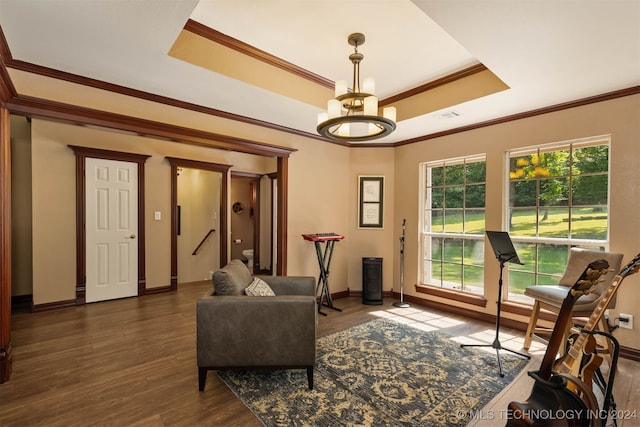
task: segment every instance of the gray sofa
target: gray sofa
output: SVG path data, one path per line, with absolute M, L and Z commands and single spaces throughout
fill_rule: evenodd
M 315 289 L 315 278 L 309 277 L 259 276 L 263 281 L 255 280 L 241 261 L 234 260 L 213 274 L 213 289 L 197 301 L 197 356 L 199 391 L 204 390 L 208 370 L 269 368 L 278 369 L 306 369 L 309 389 L 313 389 L 313 371 L 315 364 L 317 315 Z M 260 282 L 258 293 L 272 290 L 275 295 L 267 296 L 250 296 L 244 294 L 246 288 Z

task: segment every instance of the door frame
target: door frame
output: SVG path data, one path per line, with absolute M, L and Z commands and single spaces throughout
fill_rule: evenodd
M 170 157 L 164 157 L 169 161 L 171 168 L 171 255 L 170 290 L 177 291 L 178 277 L 177 258 L 178 254 L 177 245 L 178 216 L 177 211 L 177 173 L 179 167 L 204 170 L 216 172 L 220 172 L 222 175 L 220 197 L 220 262 L 220 267 L 227 263 L 229 235 L 228 237 L 228 194 L 229 170 L 233 165 L 229 165 Z
M 271 209 L 270 234 L 270 250 L 271 258 L 269 262 L 271 267 L 270 269 L 272 273 L 276 270 L 277 262 L 273 262 L 277 260 L 277 254 L 276 250 L 278 245 L 276 244 L 274 248 L 274 241 L 278 241 L 278 236 L 274 232 L 274 227 L 278 222 L 278 209 L 279 207 L 274 204 L 274 200 L 277 200 L 274 195 L 277 195 L 277 182 L 278 172 L 265 175 L 270 179 L 271 195 L 270 205 Z
M 152 156 L 71 145 L 67 146 L 73 150 L 76 157 L 76 300 L 76 305 L 86 304 L 86 228 L 85 224 L 86 208 L 85 182 L 86 162 L 87 157 L 136 163 L 138 171 L 138 218 L 138 296 L 144 295 L 146 291 L 145 248 L 145 219 L 144 202 L 145 198 L 144 189 L 144 166 L 147 159 Z
M 264 274 L 261 272 L 256 270 L 256 266 L 260 264 L 261 255 L 260 252 L 260 235 L 261 231 L 260 224 L 260 178 L 264 175 L 256 173 L 237 171 L 231 171 L 231 179 L 236 178 L 247 178 L 250 182 L 250 205 L 249 207 L 252 218 L 253 226 L 253 238 L 254 260 L 253 268 L 251 272 L 253 274 Z
M 7 382 L 10 378 L 12 369 L 13 352 L 11 338 L 11 294 L 12 274 L 11 270 L 12 262 L 11 225 L 11 203 L 12 199 L 11 190 L 11 150 L 10 117 L 9 110 L 0 105 L 0 234 L 0 384 Z M 0 79 L 0 88 L 2 85 L 2 79 Z

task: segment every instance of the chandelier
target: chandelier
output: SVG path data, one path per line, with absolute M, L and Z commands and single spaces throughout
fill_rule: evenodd
M 394 131 L 396 127 L 396 107 L 387 107 L 383 109 L 383 116 L 378 115 L 378 100 L 375 94 L 375 82 L 373 78 L 364 79 L 361 92 L 360 86 L 359 65 L 365 55 L 358 52 L 358 47 L 365 43 L 365 36 L 361 33 L 354 33 L 348 36 L 348 43 L 354 47 L 354 53 L 348 56 L 353 65 L 353 85 L 351 90 L 348 89 L 346 80 L 340 80 L 335 82 L 335 98 L 328 101 L 327 112 L 323 112 L 318 115 L 318 121 L 317 132 L 321 135 L 330 139 L 348 141 L 367 141 L 383 137 Z

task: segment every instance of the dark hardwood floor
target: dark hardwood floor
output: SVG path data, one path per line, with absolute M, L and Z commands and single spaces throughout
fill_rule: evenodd
M 12 319 L 13 371 L 10 381 L 0 386 L 0 426 L 6 426 L 257 426 L 261 425 L 253 415 L 213 373 L 208 374 L 205 392 L 198 392 L 195 347 L 195 301 L 210 285 L 207 281 L 180 285 L 177 292 L 97 303 L 55 311 L 37 313 L 15 312 Z M 401 309 L 394 307 L 389 299 L 379 306 L 362 305 L 359 298 L 350 297 L 333 301 L 343 312 L 323 309 L 328 315 L 318 317 L 320 336 L 328 334 L 379 316 L 393 317 L 402 322 L 421 323 L 422 328 L 439 330 L 459 338 L 460 342 L 493 342 L 493 325 L 471 321 L 462 317 L 415 306 Z M 640 410 L 640 363 L 621 359 L 615 390 L 618 409 Z M 527 398 L 533 383 L 525 376 L 509 390 L 508 395 L 491 403 L 497 410 L 506 408 L 505 399 Z M 503 329 L 500 339 L 505 348 L 521 349 L 523 332 Z M 532 346 L 533 368 L 545 350 L 540 343 Z M 623 427 L 640 425 L 637 418 L 618 423 Z

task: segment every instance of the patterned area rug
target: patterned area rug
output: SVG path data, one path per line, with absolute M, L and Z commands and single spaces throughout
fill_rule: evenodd
M 501 352 L 505 377 L 498 376 L 496 352 L 462 347 L 447 336 L 437 332 L 428 332 L 384 319 L 378 319 L 317 339 L 317 365 L 314 372 L 314 390 L 308 390 L 306 370 L 279 370 L 219 371 L 218 375 L 265 426 L 460 426 L 468 424 L 470 411 L 478 411 L 509 383 L 528 362 L 523 358 Z

